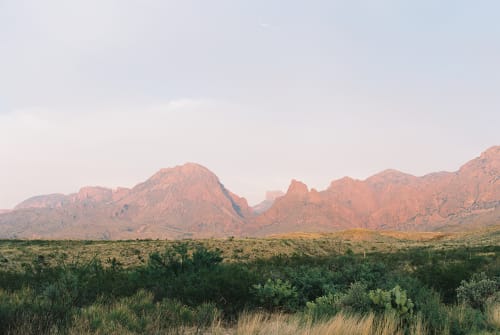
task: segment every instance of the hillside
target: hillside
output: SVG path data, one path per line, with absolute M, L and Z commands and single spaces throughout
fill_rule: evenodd
M 352 228 L 411 230 L 438 230 L 442 227 L 479 225 L 483 226 L 500 223 L 499 209 L 500 205 L 500 146 L 491 148 L 464 165 L 457 172 L 440 172 L 418 177 L 393 170 L 386 170 L 364 180 L 357 180 L 347 177 L 332 182 L 326 190 L 319 192 L 313 189 L 309 190 L 306 184 L 293 180 L 285 196 L 278 199 L 271 208 L 257 219 L 253 226 L 253 234 L 262 235 L 299 231 L 306 232 L 320 232 Z
M 328 232 L 356 228 L 409 231 L 463 231 L 500 224 L 500 146 L 495 146 L 465 164 L 455 172 L 439 172 L 417 177 L 394 170 L 386 170 L 364 180 L 358 180 L 347 177 L 333 181 L 326 190 L 318 191 L 297 180 L 292 181 L 286 193 L 269 192 L 265 201 L 253 208 L 249 207 L 246 200 L 226 189 L 215 174 L 201 165 L 190 163 L 172 168 L 162 169 L 147 180 L 130 189 L 126 188 L 111 189 L 102 187 L 84 187 L 77 193 L 66 195 L 58 193 L 30 198 L 17 205 L 12 211 L 0 212 L 0 238 L 107 239 L 166 238 L 170 239 L 235 236 L 262 236 L 300 232 Z
M 189 163 L 182 166 L 161 170 L 144 182 L 130 189 L 121 188 L 117 190 L 113 190 L 100 187 L 84 187 L 76 194 L 39 196 L 27 200 L 18 205 L 14 211 L 0 215 L 0 236 L 6 238 L 63 238 L 96 239 L 161 238 L 178 238 L 195 236 L 223 236 L 241 233 L 244 224 L 251 212 L 245 200 L 227 190 L 213 173 L 200 165 Z

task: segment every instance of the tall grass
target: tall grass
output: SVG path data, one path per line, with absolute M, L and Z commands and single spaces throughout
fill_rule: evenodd
M 399 319 L 396 315 L 388 313 L 380 316 L 370 313 L 363 316 L 359 315 L 351 315 L 340 313 L 328 320 L 312 322 L 296 315 L 292 315 L 276 314 L 272 315 L 261 313 L 244 314 L 240 317 L 234 330 L 228 332 L 228 334 L 243 335 L 328 335 L 332 334 L 339 335 L 403 335 L 404 331 Z M 426 329 L 421 317 L 417 317 L 410 326 L 410 334 L 415 335 L 422 335 L 427 334 Z
M 491 306 L 487 309 L 487 320 L 490 325 L 491 326 L 495 328 L 500 332 L 500 303 L 496 303 Z
M 71 323 L 68 327 L 54 327 L 50 329 L 42 329 L 37 322 L 30 323 L 28 318 L 14 329 L 7 331 L 6 335 L 42 334 L 55 335 L 134 335 L 142 334 L 161 335 L 318 335 L 408 335 L 455 334 L 447 327 L 440 332 L 430 331 L 422 316 L 418 313 L 404 328 L 397 314 L 389 313 L 378 315 L 371 312 L 365 315 L 340 313 L 328 319 L 314 321 L 303 314 L 270 314 L 262 312 L 250 313 L 243 313 L 234 324 L 224 324 L 216 313 L 209 323 L 197 319 L 195 310 L 182 310 L 182 306 L 169 305 L 153 303 L 146 294 L 144 304 L 135 306 L 125 299 L 109 305 L 93 305 L 83 309 L 79 313 L 75 314 Z M 473 334 L 497 334 L 500 329 L 500 305 L 494 305 L 488 311 L 488 321 L 491 332 L 478 331 Z M 450 316 L 457 321 L 458 329 L 464 330 L 466 326 L 466 320 L 460 320 L 460 314 L 467 313 L 457 305 Z M 147 306 L 150 302 L 155 307 L 150 310 Z M 174 312 L 173 308 L 179 309 Z

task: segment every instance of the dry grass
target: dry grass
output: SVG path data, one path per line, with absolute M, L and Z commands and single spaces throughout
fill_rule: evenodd
M 342 335 L 402 335 L 403 332 L 396 317 L 392 315 L 387 315 L 383 317 L 376 317 L 371 313 L 364 316 L 353 316 L 340 313 L 331 319 L 326 321 L 317 322 L 313 324 L 296 316 L 290 316 L 281 314 L 273 315 L 269 315 L 259 313 L 253 314 L 241 315 L 235 330 L 228 334 L 243 335 L 327 335 L 331 334 Z M 423 329 L 420 325 L 416 327 L 420 330 Z M 414 335 L 426 334 L 421 332 Z
M 278 234 L 270 235 L 269 238 L 282 239 L 310 239 L 333 238 L 341 238 L 353 241 L 384 241 L 388 242 L 394 239 L 398 240 L 415 241 L 425 241 L 438 240 L 446 238 L 453 238 L 460 235 L 456 233 L 426 232 L 417 232 L 395 231 L 376 231 L 367 229 L 357 228 L 331 233 L 316 233 L 298 232 L 283 234 Z
M 410 326 L 410 334 L 413 335 L 423 335 L 428 334 L 428 330 L 424 321 L 421 314 L 417 314 L 416 318 L 412 324 Z
M 356 253 L 371 252 L 393 252 L 415 247 L 429 247 L 438 249 L 465 246 L 496 245 L 500 244 L 500 225 L 472 232 L 447 234 L 415 232 L 374 231 L 363 229 L 354 229 L 332 233 L 297 233 L 282 235 L 277 235 L 271 238 L 234 238 L 218 239 L 184 240 L 184 242 L 195 244 L 201 244 L 210 249 L 221 249 L 225 261 L 232 262 L 242 262 L 268 258 L 276 255 L 289 256 L 295 254 L 310 256 L 322 256 L 342 253 L 349 249 Z M 115 259 L 126 267 L 139 265 L 146 261 L 151 252 L 163 252 L 165 248 L 175 242 L 166 240 L 99 241 L 40 241 L 0 240 L 0 264 L 4 269 L 17 271 L 21 269 L 21 263 L 30 263 L 40 255 L 44 256 L 46 261 L 54 264 L 64 256 L 69 263 L 73 260 L 88 261 L 93 258 L 97 258 L 104 263 L 109 259 Z
M 490 325 L 500 331 L 500 302 L 489 307 L 486 314 L 487 316 L 487 320 Z

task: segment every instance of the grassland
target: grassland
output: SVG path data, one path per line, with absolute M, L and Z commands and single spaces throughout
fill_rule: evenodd
M 271 236 L 267 238 L 236 238 L 193 240 L 187 239 L 182 241 L 192 246 L 201 244 L 208 249 L 219 249 L 225 262 L 245 262 L 279 256 L 288 257 L 294 255 L 320 257 L 335 254 L 344 254 L 348 249 L 358 254 L 375 253 L 390 253 L 417 248 L 426 248 L 432 250 L 441 250 L 500 245 L 500 226 L 464 233 L 376 231 L 360 229 L 356 229 L 332 233 L 297 233 Z M 125 267 L 139 266 L 145 263 L 151 253 L 160 252 L 179 241 L 165 240 L 126 240 L 122 241 L 76 240 L 0 240 L 0 263 L 4 270 L 22 270 L 22 264 L 28 264 L 41 255 L 50 265 L 64 260 L 70 262 L 77 260 L 85 262 L 96 258 L 104 263 L 114 259 Z
M 0 240 L 0 333 L 11 334 L 330 334 L 500 334 L 500 225 L 486 229 L 464 233 L 422 233 L 378 232 L 358 229 L 328 234 L 311 234 L 301 233 L 258 238 L 235 238 L 173 241 L 155 240 L 107 241 Z

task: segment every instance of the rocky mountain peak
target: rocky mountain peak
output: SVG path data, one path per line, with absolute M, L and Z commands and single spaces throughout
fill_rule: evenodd
M 286 193 L 286 195 L 307 195 L 309 192 L 308 188 L 306 184 L 300 181 L 293 179 L 292 179 L 291 183 Z

